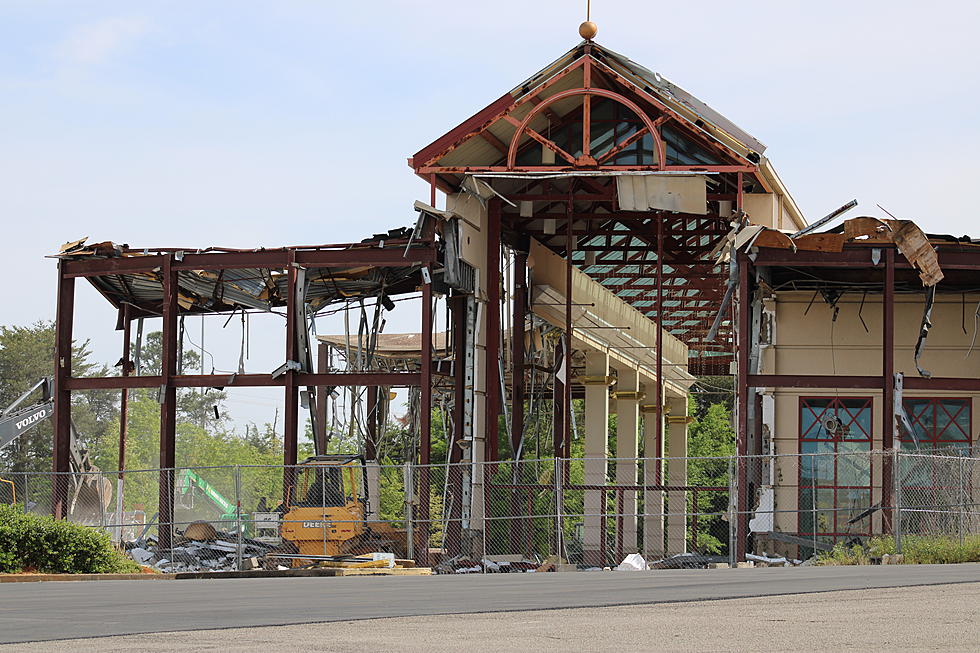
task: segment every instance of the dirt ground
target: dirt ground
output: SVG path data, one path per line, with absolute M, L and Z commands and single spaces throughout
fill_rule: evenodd
M 106 652 L 165 651 L 333 651 L 349 653 L 389 651 L 418 652 L 493 650 L 499 652 L 538 651 L 571 651 L 594 652 L 659 651 L 708 653 L 715 651 L 980 651 L 980 582 L 964 584 L 832 592 L 771 597 L 615 607 L 395 618 L 287 626 L 175 632 L 0 646 L 0 651 L 31 651 L 44 652 L 94 650 Z

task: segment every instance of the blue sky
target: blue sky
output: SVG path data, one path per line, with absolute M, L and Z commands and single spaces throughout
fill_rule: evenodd
M 1 262 L 8 279 L 0 306 L 0 324 L 21 324 L 54 316 L 54 263 L 43 256 L 80 236 L 139 245 L 250 247 L 349 241 L 413 220 L 411 201 L 427 198 L 427 188 L 407 167 L 406 158 L 575 44 L 585 2 L 558 1 L 477 3 L 384 1 L 366 2 L 60 2 L 4 0 L 0 4 L 0 213 L 7 245 Z M 769 146 L 768 155 L 808 217 L 816 218 L 856 196 L 864 214 L 877 215 L 876 201 L 900 217 L 915 219 L 929 231 L 977 234 L 974 199 L 962 191 L 974 187 L 980 138 L 977 119 L 980 4 L 971 2 L 766 2 L 663 3 L 595 0 L 593 10 L 600 43 L 662 73 L 702 98 Z M 91 337 L 101 360 L 118 358 L 112 316 L 92 291 L 80 292 L 76 336 Z M 256 352 L 256 371 L 281 363 L 278 345 L 264 358 Z

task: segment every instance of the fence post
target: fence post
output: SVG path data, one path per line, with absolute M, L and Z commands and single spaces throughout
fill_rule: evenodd
M 236 465 L 234 470 L 236 509 L 236 528 L 237 532 L 236 557 L 236 570 L 242 570 L 242 540 L 244 537 L 241 509 L 242 504 L 241 497 L 241 483 L 240 466 Z
M 25 514 L 29 512 L 29 500 L 30 502 L 29 485 L 30 473 L 26 472 L 24 475 L 23 496 L 23 509 Z
M 960 499 L 959 504 L 958 526 L 959 542 L 962 547 L 964 540 L 964 515 L 966 504 L 966 497 L 964 479 L 964 466 L 965 460 L 962 456 L 959 460 L 959 495 Z
M 415 559 L 414 544 L 414 516 L 413 512 L 414 496 L 413 467 L 409 461 L 403 464 L 403 479 L 404 489 L 406 536 L 407 549 L 406 554 L 409 559 Z
M 896 553 L 902 554 L 902 525 L 901 510 L 902 498 L 900 457 L 899 448 L 893 449 L 893 466 L 894 488 L 895 503 L 894 510 L 895 515 L 894 522 L 894 531 L 895 537 Z
M 564 548 L 563 543 L 563 526 L 562 522 L 563 494 L 563 482 L 562 475 L 563 463 L 556 457 L 554 480 L 555 486 L 555 504 L 556 508 L 555 512 L 556 518 L 556 553 L 558 562 L 562 560 Z
M 735 484 L 735 456 L 730 456 L 728 462 L 728 483 L 729 487 L 728 516 L 729 544 L 729 566 L 732 568 L 736 567 L 736 555 L 735 542 L 736 538 L 735 527 L 735 499 L 736 495 Z

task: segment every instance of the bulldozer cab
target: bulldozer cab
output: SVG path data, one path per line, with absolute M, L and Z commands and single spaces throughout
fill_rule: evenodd
M 296 483 L 296 495 L 292 505 L 296 507 L 339 507 L 355 503 L 364 503 L 365 482 L 364 459 L 359 455 L 322 455 L 309 458 L 299 465 Z

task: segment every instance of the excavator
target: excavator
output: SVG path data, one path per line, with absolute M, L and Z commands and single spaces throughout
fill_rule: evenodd
M 269 556 L 291 559 L 293 567 L 297 567 L 330 557 L 356 555 L 374 552 L 390 552 L 401 558 L 405 557 L 407 545 L 406 530 L 393 528 L 386 522 L 367 522 L 369 511 L 364 457 L 357 455 L 317 455 L 304 460 L 296 469 L 295 485 L 288 489 L 285 503 L 280 508 L 282 545 L 277 553 Z
M 88 452 L 80 446 L 78 434 L 72 422 L 69 443 L 71 473 L 66 481 L 71 484 L 68 516 L 71 521 L 84 524 L 100 524 L 112 500 L 112 484 L 91 461 Z M 50 378 L 43 378 L 0 412 L 0 450 L 54 415 L 54 404 L 51 394 L 52 384 Z M 28 398 L 39 389 L 43 394 L 40 402 L 21 407 Z M 10 480 L 0 479 L 0 485 L 14 487 Z M 17 501 L 12 491 L 11 504 Z

